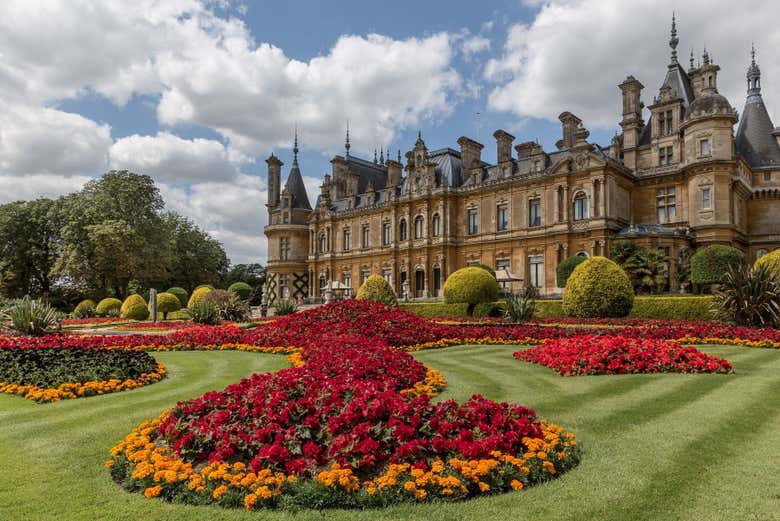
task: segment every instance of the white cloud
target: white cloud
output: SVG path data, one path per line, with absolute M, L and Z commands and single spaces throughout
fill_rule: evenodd
M 487 37 L 476 35 L 465 39 L 461 45 L 462 51 L 468 56 L 483 52 L 489 50 L 491 42 Z
M 93 178 L 86 176 L 67 176 L 48 174 L 26 176 L 22 175 L 0 175 L 0 204 L 21 200 L 30 200 L 43 197 L 54 198 L 79 190 Z
M 518 116 L 556 120 L 559 113 L 568 110 L 581 117 L 586 125 L 597 127 L 616 127 L 621 117 L 619 84 L 631 73 L 645 85 L 643 99 L 648 106 L 657 94 L 670 59 L 668 43 L 671 12 L 676 9 L 680 42 L 678 49 L 680 62 L 687 68 L 691 47 L 699 58 L 704 43 L 722 69 L 719 78 L 719 89 L 739 110 L 743 106 L 745 94 L 745 70 L 749 62 L 750 42 L 754 40 L 763 59 L 764 87 L 780 84 L 780 66 L 770 61 L 771 51 L 780 45 L 780 30 L 775 21 L 780 12 L 780 4 L 764 0 L 748 0 L 741 2 L 700 0 L 682 3 L 671 0 L 639 0 L 633 3 L 614 0 L 581 0 L 568 2 L 551 2 L 543 4 L 533 22 L 516 24 L 509 29 L 502 56 L 487 63 L 485 76 L 496 85 L 488 98 L 490 109 L 510 112 Z M 780 99 L 773 101 L 771 91 L 764 94 L 768 104 L 780 103 Z
M 154 136 L 146 136 L 134 135 L 117 140 L 110 149 L 110 160 L 111 168 L 119 170 L 124 169 L 147 174 L 160 182 L 176 184 L 233 179 L 238 173 L 237 165 L 229 160 L 227 151 L 223 144 L 216 140 L 200 139 L 185 140 L 168 132 L 161 132 Z

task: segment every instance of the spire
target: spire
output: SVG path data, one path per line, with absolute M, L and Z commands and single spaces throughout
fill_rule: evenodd
M 400 163 L 401 163 L 401 153 L 400 149 L 398 149 L 397 156 L 397 162 Z
M 677 36 L 676 21 L 675 13 L 673 12 L 671 31 L 671 37 L 669 41 L 669 44 L 672 50 L 671 55 L 671 64 L 678 64 L 677 57 L 677 53 L 676 49 L 679 42 L 679 40 Z
M 376 164 L 378 163 L 377 154 L 376 148 L 374 148 L 374 155 L 373 160 L 374 164 Z
M 761 94 L 760 79 L 760 69 L 755 60 L 755 49 L 754 45 L 751 45 L 751 63 L 747 71 L 748 93 L 748 97 L 759 96 L 759 98 Z
M 294 133 L 294 145 L 293 149 L 294 157 L 293 163 L 296 164 L 298 159 L 297 156 L 299 151 L 298 144 L 298 142 L 297 123 L 296 122 Z
M 380 147 L 380 155 L 379 162 L 382 166 L 385 162 L 383 149 L 384 148 Z
M 703 51 L 703 55 L 702 57 L 703 63 L 705 66 L 710 64 L 710 58 L 709 54 L 706 49 L 706 46 L 705 46 Z
M 691 49 L 690 58 L 690 65 L 689 70 L 693 70 L 695 68 L 694 63 L 694 54 L 693 49 Z
M 350 152 L 349 154 L 350 149 L 350 145 L 349 126 L 349 121 L 347 121 L 346 132 L 345 148 L 346 152 L 346 158 L 349 158 Z

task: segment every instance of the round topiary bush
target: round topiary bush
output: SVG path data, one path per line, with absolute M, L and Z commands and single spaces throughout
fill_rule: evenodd
M 564 288 L 571 274 L 576 267 L 587 260 L 587 257 L 576 255 L 563 260 L 556 269 L 556 283 L 558 288 Z
M 90 318 L 95 316 L 96 312 L 96 304 L 93 300 L 89 299 L 85 299 L 80 302 L 74 309 L 72 313 L 75 318 Z
M 468 304 L 468 314 L 472 316 L 475 306 L 482 302 L 494 302 L 498 296 L 498 284 L 494 276 L 484 269 L 477 267 L 467 267 L 456 271 L 449 276 L 445 282 L 443 289 L 444 300 L 448 304 L 464 303 Z
M 235 294 L 242 300 L 248 300 L 251 296 L 253 289 L 250 285 L 244 282 L 235 282 L 228 287 L 228 291 L 229 291 Z
M 190 297 L 188 302 L 187 307 L 190 308 L 200 303 L 206 295 L 210 293 L 213 290 L 207 286 L 202 286 L 195 289 Z
M 189 294 L 184 288 L 178 287 L 171 287 L 166 292 L 174 295 L 178 298 L 182 307 L 186 307 L 188 303 Z
M 613 261 L 604 257 L 595 256 L 580 264 L 573 270 L 566 284 L 563 299 L 563 310 L 567 315 L 575 317 L 623 317 L 629 314 L 633 305 L 634 293 L 630 279 L 622 268 Z
M 767 267 L 769 272 L 775 276 L 773 277 L 780 279 L 780 248 L 766 254 L 757 260 L 754 264 L 754 268 L 763 265 Z
M 198 290 L 202 288 L 207 288 L 211 290 L 213 290 L 215 289 L 213 285 L 207 284 L 197 285 L 193 290 L 193 293 Z
M 146 301 L 139 294 L 132 294 L 126 298 L 121 307 L 120 314 L 121 317 L 133 320 L 146 320 L 149 316 L 149 310 Z
M 691 282 L 695 284 L 709 285 L 710 284 L 718 284 L 725 273 L 731 268 L 736 267 L 745 262 L 745 257 L 743 252 L 736 248 L 730 246 L 720 245 L 712 245 L 697 249 L 690 259 L 691 273 Z
M 391 286 L 382 276 L 376 275 L 370 275 L 363 283 L 357 292 L 356 299 L 361 300 L 367 300 L 384 304 L 390 306 L 397 306 L 397 298 Z
M 96 311 L 97 315 L 104 317 L 119 317 L 122 305 L 122 301 L 116 298 L 109 297 L 102 300 L 97 304 Z
M 176 295 L 166 292 L 158 293 L 156 298 L 157 306 L 157 312 L 163 314 L 163 320 L 167 319 L 169 313 L 177 311 L 181 309 L 181 303 L 179 299 Z
M 493 277 L 497 277 L 496 276 L 495 270 L 491 267 L 487 265 L 479 263 L 471 266 L 472 267 L 474 267 L 482 269 L 486 271 L 492 275 Z

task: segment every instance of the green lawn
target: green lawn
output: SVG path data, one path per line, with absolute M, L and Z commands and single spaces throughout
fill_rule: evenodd
M 693 520 L 780 520 L 780 351 L 724 347 L 703 347 L 707 352 L 730 359 L 737 375 L 663 375 L 561 378 L 546 368 L 513 360 L 513 347 L 453 348 L 423 352 L 414 356 L 445 373 L 450 385 L 443 396 L 461 400 L 476 392 L 493 399 L 518 402 L 576 433 L 584 455 L 581 465 L 553 482 L 523 491 L 459 503 L 410 506 L 363 512 L 249 512 L 168 504 L 127 493 L 111 482 L 103 465 L 110 447 L 136 425 L 179 400 L 194 397 L 210 389 L 219 389 L 253 372 L 275 370 L 287 365 L 284 356 L 234 352 L 154 353 L 170 370 L 169 378 L 160 383 L 129 392 L 43 405 L 10 396 L 0 396 L 0 520 L 80 520 L 367 519 L 409 519 L 446 520 L 460 519 Z

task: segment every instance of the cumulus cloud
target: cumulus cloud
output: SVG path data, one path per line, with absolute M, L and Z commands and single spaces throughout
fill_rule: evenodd
M 476 36 L 471 36 L 465 39 L 461 45 L 462 51 L 468 56 L 483 52 L 489 50 L 491 43 L 489 39 L 483 36 L 475 35 Z
M 55 198 L 81 189 L 93 177 L 85 176 L 72 176 L 68 177 L 60 175 L 42 174 L 38 175 L 0 175 L 0 204 L 16 201 L 32 200 L 43 197 L 48 198 Z
M 745 94 L 745 70 L 748 64 L 751 40 L 755 41 L 763 60 L 764 86 L 780 84 L 780 67 L 770 61 L 771 52 L 780 44 L 780 31 L 773 16 L 756 16 L 757 12 L 777 11 L 776 5 L 764 0 L 748 0 L 736 3 L 726 0 L 695 0 L 681 4 L 673 0 L 638 0 L 634 3 L 615 0 L 546 1 L 531 22 L 510 26 L 501 56 L 489 61 L 485 69 L 485 78 L 494 84 L 488 99 L 490 109 L 510 112 L 518 116 L 556 120 L 559 113 L 568 110 L 583 118 L 585 124 L 596 127 L 616 127 L 620 119 L 620 95 L 617 85 L 631 73 L 644 84 L 643 99 L 648 106 L 657 94 L 670 60 L 669 35 L 671 12 L 676 9 L 680 42 L 678 49 L 679 59 L 687 69 L 690 50 L 694 48 L 697 60 L 705 44 L 722 70 L 719 76 L 719 90 L 740 110 Z

